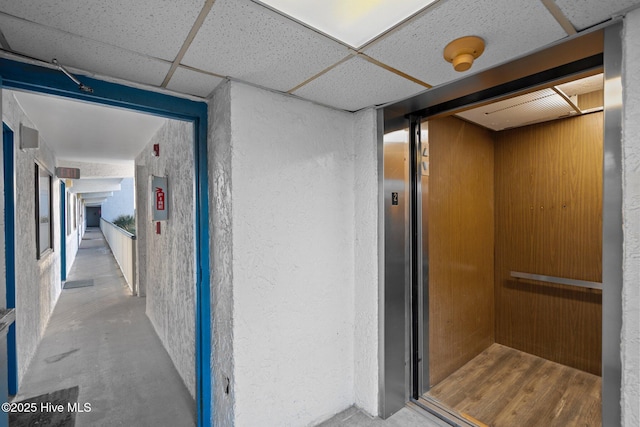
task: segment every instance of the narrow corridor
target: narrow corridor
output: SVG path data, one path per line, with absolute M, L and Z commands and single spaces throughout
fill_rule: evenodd
M 195 403 L 162 345 L 145 313 L 145 299 L 132 296 L 99 228 L 89 228 L 85 234 L 70 274 L 66 283 L 75 282 L 79 287 L 63 290 L 37 351 L 21 383 L 15 401 L 79 385 L 78 404 L 90 404 L 91 412 L 78 412 L 75 426 L 191 426 L 195 424 Z

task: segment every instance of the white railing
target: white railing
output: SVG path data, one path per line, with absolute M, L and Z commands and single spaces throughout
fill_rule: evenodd
M 100 227 L 105 238 L 123 274 L 125 279 L 133 294 L 136 294 L 135 278 L 136 260 L 136 253 L 135 249 L 136 237 L 121 228 L 106 220 L 101 217 Z

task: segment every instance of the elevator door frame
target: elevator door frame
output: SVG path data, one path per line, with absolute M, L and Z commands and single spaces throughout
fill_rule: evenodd
M 621 96 L 622 20 L 618 19 L 575 36 L 570 37 L 525 57 L 424 92 L 412 98 L 382 107 L 378 115 L 379 134 L 409 128 L 412 139 L 421 119 L 447 115 L 456 110 L 484 104 L 561 79 L 566 82 L 603 68 L 605 82 L 604 127 L 604 157 L 615 160 L 603 172 L 603 280 L 602 376 L 602 425 L 619 425 L 621 418 L 621 387 L 620 334 L 622 322 L 622 181 L 621 124 L 622 100 Z M 410 165 L 416 145 L 407 141 L 402 148 L 397 143 L 385 144 L 381 135 L 379 141 L 381 181 L 381 261 L 380 396 L 380 415 L 386 419 L 410 401 L 416 401 L 428 374 L 419 364 L 428 365 L 428 354 L 420 354 L 421 331 L 429 325 L 415 316 L 421 308 L 411 303 L 428 301 L 428 295 L 421 295 L 412 287 L 413 277 L 421 272 L 418 266 L 412 265 L 412 259 L 420 259 L 411 245 L 412 237 L 421 230 L 410 227 L 412 223 L 419 225 L 411 214 L 411 193 L 417 191 L 411 180 Z M 402 156 L 405 160 L 404 184 L 400 185 L 397 173 L 391 174 L 388 166 L 393 162 L 397 165 Z M 430 408 L 433 413 L 443 419 L 453 422 L 445 412 Z

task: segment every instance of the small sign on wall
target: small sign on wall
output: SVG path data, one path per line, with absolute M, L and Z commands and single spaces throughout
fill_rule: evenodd
M 168 181 L 167 177 L 160 177 L 151 175 L 151 192 L 152 210 L 151 208 L 152 216 L 152 221 L 166 221 L 168 218 Z
M 55 169 L 56 176 L 63 179 L 80 179 L 80 170 L 79 168 L 57 167 Z

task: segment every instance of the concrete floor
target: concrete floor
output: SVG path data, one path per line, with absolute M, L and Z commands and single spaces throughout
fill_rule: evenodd
M 91 412 L 77 413 L 75 426 L 195 426 L 195 404 L 145 314 L 145 299 L 132 296 L 99 229 L 89 229 L 85 234 L 68 280 L 94 279 L 94 286 L 63 290 L 37 351 L 20 386 L 19 393 L 13 401 L 79 385 L 79 404 L 91 403 Z
M 195 404 L 145 314 L 145 299 L 132 296 L 112 255 L 99 229 L 88 228 L 67 281 L 93 279 L 94 286 L 63 290 L 37 351 L 20 386 L 19 394 L 12 400 L 16 401 L 68 387 L 79 386 L 78 403 L 91 403 L 91 411 L 76 414 L 76 426 L 195 426 Z M 431 416 L 405 408 L 386 420 L 371 417 L 353 406 L 322 423 L 317 427 L 448 427 L 449 425 Z
M 355 407 L 351 407 L 317 426 L 318 427 L 451 427 L 450 425 L 425 412 L 415 410 L 405 407 L 392 416 L 385 420 L 376 417 L 374 418 L 368 415 Z

